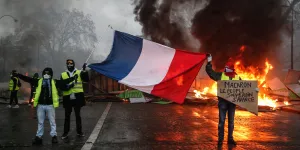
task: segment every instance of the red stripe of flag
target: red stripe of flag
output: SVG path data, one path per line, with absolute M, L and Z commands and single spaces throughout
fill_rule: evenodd
M 154 86 L 153 90 L 152 90 L 151 94 L 170 100 L 177 103 L 181 104 L 183 103 L 188 91 L 202 66 L 206 58 L 206 54 L 204 53 L 197 53 L 189 52 L 178 50 L 176 50 L 174 57 L 172 61 L 169 69 L 165 77 L 162 82 Z

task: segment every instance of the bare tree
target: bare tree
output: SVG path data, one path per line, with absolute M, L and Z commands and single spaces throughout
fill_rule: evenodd
M 86 15 L 82 12 L 76 9 L 71 10 L 73 11 L 65 10 L 59 13 L 53 9 L 39 11 L 29 16 L 24 17 L 22 20 L 19 33 L 16 34 L 19 35 L 19 41 L 22 41 L 27 38 L 31 36 L 35 37 L 37 40 L 50 55 L 52 62 L 57 62 L 61 53 L 66 53 L 70 52 L 74 50 L 81 50 L 85 51 L 95 48 L 95 44 L 97 41 L 97 37 L 95 33 L 95 27 L 90 15 Z

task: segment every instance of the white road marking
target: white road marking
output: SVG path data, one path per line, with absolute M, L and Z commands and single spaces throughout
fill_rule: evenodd
M 98 121 L 90 136 L 84 145 L 81 150 L 92 150 L 90 149 L 94 146 L 93 145 L 97 138 L 100 132 L 105 120 L 108 113 L 112 104 L 112 102 L 109 102 L 106 107 L 106 108 Z

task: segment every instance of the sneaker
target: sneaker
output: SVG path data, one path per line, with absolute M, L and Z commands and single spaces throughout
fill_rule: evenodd
M 42 138 L 41 138 L 37 136 L 33 139 L 32 144 L 35 145 L 41 145 L 42 143 Z
M 58 143 L 57 136 L 53 136 L 52 139 L 52 143 Z
M 77 136 L 79 137 L 83 137 L 86 136 L 82 133 L 77 133 Z
M 11 105 L 8 105 L 7 108 L 11 108 Z
M 68 134 L 66 134 L 64 133 L 61 137 L 62 141 L 63 140 L 68 138 Z
M 19 105 L 15 105 L 13 108 L 19 108 Z
M 227 144 L 228 143 L 230 145 L 237 145 L 237 143 L 232 139 L 233 140 L 228 140 Z

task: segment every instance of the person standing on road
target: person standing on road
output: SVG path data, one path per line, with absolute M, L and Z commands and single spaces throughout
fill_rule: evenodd
M 38 128 L 37 131 L 36 136 L 33 140 L 33 144 L 39 145 L 42 144 L 42 138 L 44 131 L 44 121 L 47 114 L 50 123 L 51 129 L 50 134 L 52 137 L 52 143 L 57 143 L 57 134 L 56 129 L 55 114 L 55 110 L 59 105 L 59 97 L 58 93 L 57 88 L 61 86 L 69 83 L 73 81 L 77 78 L 77 76 L 64 80 L 55 80 L 51 77 L 53 77 L 53 73 L 52 68 L 45 68 L 42 73 L 42 78 L 38 79 L 39 78 L 33 78 L 18 74 L 16 76 L 25 81 L 37 85 L 36 92 L 34 96 L 34 107 L 37 107 Z
M 228 144 L 236 145 L 237 144 L 233 138 L 234 122 L 235 111 L 236 105 L 218 96 L 219 119 L 218 130 L 218 144 L 220 147 L 223 143 L 224 135 L 224 127 L 226 116 L 227 111 L 228 113 Z M 234 63 L 231 61 L 227 62 L 224 72 L 215 72 L 212 68 L 212 63 L 211 65 L 212 57 L 209 53 L 207 59 L 208 62 L 206 66 L 206 71 L 210 78 L 215 81 L 224 80 L 241 80 L 241 79 L 237 74 L 235 71 L 234 67 Z
M 228 139 L 227 143 L 232 145 L 236 145 L 237 144 L 234 139 L 233 137 L 234 125 L 234 120 L 236 105 L 218 96 L 219 119 L 218 130 L 218 146 L 220 146 L 223 144 L 224 134 L 224 127 L 226 116 L 227 111 L 228 113 Z M 206 66 L 206 71 L 210 78 L 214 80 L 214 81 L 225 80 L 243 80 L 236 74 L 234 66 L 234 62 L 231 60 L 228 61 L 225 66 L 224 72 L 215 72 L 212 68 L 212 63 L 211 65 L 212 57 L 209 53 L 207 56 L 207 60 L 208 62 Z M 260 92 L 258 88 L 256 88 L 256 92 Z
M 31 89 L 31 91 L 28 105 L 29 106 L 33 105 L 32 104 L 32 100 L 33 100 L 37 85 L 34 84 L 36 83 L 30 83 Z M 33 77 L 34 80 L 38 79 L 39 77 L 38 73 L 35 73 Z
M 10 102 L 8 106 L 6 107 L 10 108 L 13 106 L 11 106 L 13 102 L 14 100 L 15 102 L 15 106 L 12 108 L 19 108 L 18 103 L 18 91 L 21 86 L 21 83 L 18 77 L 15 76 L 16 72 L 17 72 L 16 70 L 12 70 L 11 75 L 9 76 L 11 76 L 9 84 L 9 90 L 11 91 L 10 94 Z
M 65 109 L 65 117 L 64 128 L 64 132 L 61 138 L 63 139 L 63 140 L 68 138 L 68 134 L 70 130 L 70 118 L 72 110 L 73 109 L 74 109 L 76 118 L 76 124 L 77 136 L 81 137 L 85 136 L 84 135 L 82 131 L 82 125 L 80 113 L 81 109 L 85 104 L 85 101 L 83 87 L 83 82 L 88 82 L 89 78 L 88 73 L 85 69 L 86 67 L 86 62 L 83 66 L 83 67 L 82 71 L 75 68 L 75 64 L 74 60 L 70 59 L 66 60 L 67 70 L 61 74 L 61 79 L 63 79 L 64 80 L 74 76 L 74 75 L 78 75 L 78 77 L 76 81 L 75 81 L 70 85 L 65 85 L 65 89 L 61 89 L 63 90 L 63 105 Z

